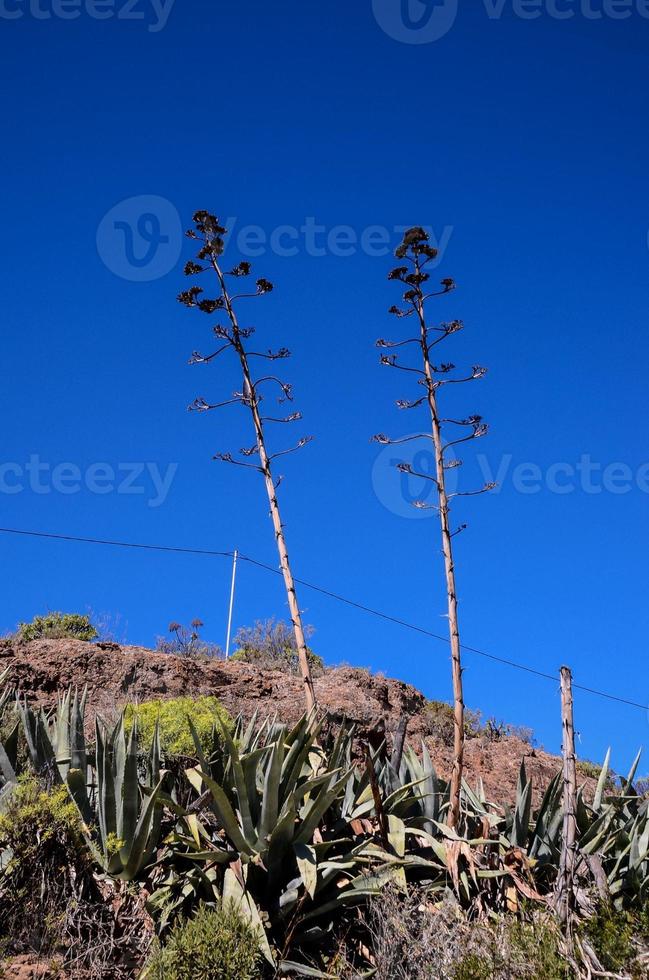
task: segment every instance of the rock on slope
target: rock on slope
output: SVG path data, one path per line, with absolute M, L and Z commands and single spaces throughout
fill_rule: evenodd
M 9 666 L 11 682 L 36 706 L 54 707 L 58 693 L 69 686 L 88 687 L 88 722 L 92 726 L 96 713 L 110 720 L 126 702 L 204 694 L 217 696 L 231 713 L 249 716 L 258 710 L 260 717 L 274 715 L 288 723 L 296 721 L 303 709 L 301 679 L 285 672 L 234 662 L 195 660 L 161 654 L 144 648 L 107 643 L 92 644 L 73 640 L 40 640 L 29 643 L 0 640 L 0 672 Z M 438 772 L 448 777 L 451 763 L 451 748 L 433 734 L 424 695 L 410 685 L 353 668 L 329 668 L 314 679 L 319 705 L 335 720 L 347 719 L 356 723 L 361 733 L 371 737 L 384 730 L 390 738 L 402 714 L 409 716 L 408 739 L 418 748 L 425 737 Z M 560 760 L 516 738 L 507 737 L 495 742 L 482 735 L 468 740 L 466 748 L 466 777 L 472 785 L 481 776 L 489 797 L 498 802 L 511 802 L 515 797 L 517 775 L 523 757 L 534 781 L 537 798 L 560 767 Z

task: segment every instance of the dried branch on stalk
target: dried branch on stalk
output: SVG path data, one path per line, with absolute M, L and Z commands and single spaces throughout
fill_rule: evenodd
M 310 436 L 300 438 L 292 447 L 272 453 L 268 452 L 264 424 L 290 424 L 303 418 L 300 412 L 263 414 L 262 404 L 266 398 L 274 397 L 280 405 L 293 400 L 292 386 L 277 376 L 270 373 L 253 380 L 249 359 L 256 358 L 270 362 L 282 360 L 291 355 L 284 346 L 276 350 L 254 350 L 247 347 L 245 342 L 254 335 L 254 328 L 240 326 L 235 306 L 238 301 L 260 297 L 272 292 L 273 284 L 265 278 L 257 279 L 254 287 L 232 294 L 227 280 L 237 283 L 250 277 L 252 270 L 250 262 L 242 261 L 227 273 L 221 266 L 226 230 L 214 215 L 204 210 L 193 214 L 194 228 L 187 232 L 188 237 L 201 243 L 197 255 L 199 262 L 189 261 L 184 269 L 186 276 L 196 276 L 211 272 L 216 276 L 216 297 L 207 297 L 200 286 L 192 286 L 177 297 L 182 304 L 211 316 L 218 314 L 221 320 L 211 327 L 217 342 L 215 349 L 205 354 L 194 350 L 190 364 L 208 364 L 230 351 L 237 357 L 242 373 L 242 388 L 223 401 L 209 402 L 201 396 L 190 405 L 190 411 L 207 412 L 233 405 L 242 405 L 250 412 L 256 441 L 252 446 L 240 449 L 239 458 L 229 452 L 216 453 L 215 459 L 261 472 L 264 478 L 296 642 L 301 675 L 303 680 L 307 710 L 311 711 L 316 704 L 304 631 L 288 554 L 277 494 L 281 478 L 275 480 L 272 470 L 273 460 L 301 449 L 311 440 Z
M 432 441 L 435 459 L 435 475 L 419 472 L 405 461 L 397 466 L 400 471 L 430 481 L 435 489 L 438 503 L 431 505 L 417 500 L 413 505 L 421 509 L 436 509 L 440 518 L 447 590 L 449 627 L 452 661 L 454 704 L 454 748 L 450 806 L 448 821 L 451 827 L 458 826 L 464 751 L 464 702 L 453 541 L 456 535 L 467 528 L 465 523 L 453 530 L 450 518 L 451 502 L 455 497 L 479 495 L 492 489 L 496 485 L 490 483 L 476 489 L 448 493 L 446 485 L 446 471 L 461 465 L 461 461 L 448 457 L 449 451 L 459 445 L 484 436 L 489 429 L 480 416 L 474 415 L 459 419 L 442 417 L 438 407 L 438 397 L 444 386 L 462 384 L 482 379 L 486 373 L 484 366 L 476 365 L 463 375 L 456 376 L 454 363 L 433 361 L 433 349 L 464 327 L 459 319 L 432 325 L 426 320 L 426 302 L 432 298 L 446 295 L 456 288 L 452 279 L 442 279 L 441 289 L 430 287 L 430 274 L 427 269 L 438 253 L 429 243 L 428 235 L 421 227 L 408 230 L 395 254 L 403 263 L 390 272 L 388 278 L 405 286 L 402 297 L 403 305 L 391 307 L 390 312 L 400 320 L 413 318 L 417 331 L 415 336 L 395 341 L 380 338 L 375 345 L 382 351 L 380 362 L 384 366 L 414 375 L 424 392 L 414 400 L 398 400 L 397 408 L 408 411 L 426 405 L 431 418 L 431 431 L 396 439 L 380 434 L 373 439 L 383 445 L 397 445 L 423 438 Z M 400 360 L 402 347 L 410 349 L 410 344 L 419 349 L 421 359 L 416 366 Z M 451 435 L 444 435 L 450 426 Z

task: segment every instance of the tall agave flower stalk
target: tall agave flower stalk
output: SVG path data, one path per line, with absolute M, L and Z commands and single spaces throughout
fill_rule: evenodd
M 448 617 L 451 653 L 454 703 L 454 748 L 448 823 L 455 828 L 459 822 L 465 734 L 464 723 L 464 705 L 460 639 L 453 539 L 466 525 L 453 529 L 450 515 L 452 498 L 483 493 L 493 488 L 495 484 L 487 484 L 477 491 L 448 492 L 446 476 L 448 470 L 461 464 L 457 459 L 448 457 L 449 450 L 462 443 L 484 436 L 488 429 L 480 416 L 474 415 L 464 419 L 443 418 L 438 407 L 438 396 L 444 385 L 464 383 L 484 378 L 486 368 L 475 366 L 467 377 L 454 377 L 455 366 L 449 363 L 433 364 L 432 349 L 463 328 L 461 320 L 429 326 L 426 316 L 426 304 L 429 299 L 447 294 L 456 287 L 452 279 L 443 279 L 441 290 L 430 292 L 427 285 L 431 277 L 426 268 L 437 256 L 437 250 L 428 244 L 428 235 L 421 227 L 415 227 L 406 232 L 403 241 L 396 251 L 396 257 L 406 263 L 392 270 L 388 278 L 406 286 L 403 296 L 405 308 L 394 306 L 389 311 L 399 318 L 414 318 L 418 327 L 417 336 L 396 342 L 379 339 L 376 346 L 383 350 L 380 363 L 388 367 L 409 372 L 417 377 L 425 392 L 414 401 L 397 401 L 398 408 L 405 410 L 428 406 L 432 431 L 399 439 L 391 439 L 381 434 L 373 438 L 382 445 L 395 445 L 424 438 L 432 443 L 435 462 L 435 475 L 417 472 L 407 461 L 398 465 L 401 471 L 433 482 L 437 496 L 437 503 L 431 506 L 419 500 L 414 503 L 419 509 L 434 506 L 440 518 L 448 603 Z M 419 348 L 421 359 L 419 368 L 401 364 L 396 353 L 386 351 L 413 345 Z M 459 438 L 445 440 L 444 431 L 449 425 L 462 433 Z
M 288 553 L 277 493 L 281 478 L 275 479 L 272 466 L 275 459 L 298 450 L 308 443 L 312 437 L 302 437 L 293 448 L 272 454 L 267 449 L 265 425 L 275 423 L 289 424 L 303 418 L 300 412 L 294 412 L 282 417 L 262 413 L 263 390 L 276 389 L 280 392 L 279 404 L 292 401 L 292 386 L 271 373 L 255 380 L 250 365 L 252 357 L 272 362 L 291 356 L 286 348 L 265 352 L 248 350 L 244 342 L 254 334 L 254 327 L 241 327 L 234 305 L 239 300 L 260 297 L 272 291 L 273 285 L 266 279 L 257 279 L 255 290 L 231 294 L 227 279 L 237 283 L 251 275 L 251 263 L 242 261 L 227 273 L 221 266 L 226 230 L 214 215 L 206 211 L 197 211 L 193 218 L 195 228 L 188 231 L 187 236 L 202 243 L 197 255 L 201 264 L 191 261 L 184 266 L 186 276 L 194 276 L 213 270 L 218 288 L 216 298 L 205 298 L 201 287 L 194 286 L 179 295 L 178 300 L 188 307 L 194 307 L 210 316 L 217 313 L 225 317 L 227 323 L 213 325 L 213 332 L 220 346 L 213 352 L 205 356 L 196 350 L 189 363 L 206 365 L 227 351 L 233 351 L 239 361 L 242 375 L 242 390 L 223 402 L 212 404 L 201 398 L 195 400 L 189 410 L 204 412 L 235 404 L 243 405 L 250 411 L 256 441 L 252 447 L 240 450 L 242 459 L 236 459 L 229 453 L 218 453 L 215 458 L 236 465 L 254 469 L 263 474 L 295 638 L 307 709 L 311 712 L 316 702 L 304 630 Z M 245 461 L 256 456 L 257 464 Z

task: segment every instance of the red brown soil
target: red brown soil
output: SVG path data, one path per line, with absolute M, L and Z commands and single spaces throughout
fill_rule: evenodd
M 2 980 L 58 980 L 64 976 L 62 970 L 55 964 L 46 959 L 42 960 L 33 955 L 21 955 L 4 962 L 0 965 Z
M 296 721 L 304 710 L 300 678 L 289 673 L 238 662 L 190 659 L 162 654 L 140 647 L 103 643 L 93 644 L 72 640 L 38 640 L 30 643 L 0 640 L 0 673 L 8 666 L 10 682 L 34 705 L 48 709 L 56 705 L 57 695 L 70 686 L 88 687 L 88 724 L 93 727 L 96 713 L 110 720 L 126 702 L 200 695 L 214 695 L 234 714 L 252 715 L 256 710 L 261 718 L 275 714 L 287 724 Z M 418 749 L 424 737 L 439 774 L 449 777 L 452 749 L 433 733 L 424 695 L 408 684 L 349 667 L 325 669 L 314 681 L 319 706 L 335 721 L 345 719 L 356 724 L 361 735 L 372 738 L 385 731 L 389 742 L 402 714 L 409 716 L 408 739 Z M 464 772 L 471 786 L 481 777 L 488 797 L 496 802 L 514 802 L 518 773 L 522 759 L 533 781 L 537 800 L 560 767 L 560 760 L 516 737 L 506 737 L 493 741 L 483 735 L 467 740 Z

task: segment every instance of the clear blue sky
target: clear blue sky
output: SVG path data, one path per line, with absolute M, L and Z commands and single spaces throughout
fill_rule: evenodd
M 411 0 L 417 42 L 395 0 L 321 4 L 180 0 L 163 14 L 144 2 L 51 7 L 51 0 L 3 0 L 0 32 L 4 119 L 2 202 L 2 481 L 0 525 L 242 552 L 276 563 L 263 488 L 255 475 L 211 461 L 212 454 L 251 442 L 236 414 L 189 415 L 184 409 L 195 396 L 226 397 L 236 384 L 231 371 L 186 365 L 192 349 L 209 347 L 207 322 L 174 302 L 184 284 L 177 213 L 186 227 L 195 208 L 210 208 L 242 228 L 259 225 L 268 242 L 253 268 L 276 283 L 275 293 L 249 309 L 263 346 L 287 345 L 295 356 L 284 364 L 314 443 L 283 466 L 282 502 L 296 574 L 440 633 L 447 629 L 437 526 L 410 514 L 398 475 L 368 438 L 375 432 L 408 433 L 419 426 L 394 408 L 394 399 L 411 394 L 407 381 L 378 366 L 373 342 L 400 327 L 385 311 L 399 297 L 385 277 L 392 261 L 367 249 L 367 228 L 424 223 L 444 245 L 439 275 L 455 277 L 460 289 L 439 306 L 439 318 L 461 317 L 467 328 L 444 352 L 457 363 L 489 365 L 487 380 L 454 393 L 453 411 L 483 414 L 493 428 L 475 447 L 492 473 L 503 467 L 499 493 L 465 502 L 455 513 L 471 527 L 456 542 L 464 642 L 552 673 L 567 661 L 579 682 L 645 702 L 649 700 L 647 573 L 647 382 L 649 21 L 632 5 L 627 21 L 609 16 L 621 6 L 558 2 L 575 17 L 525 19 L 510 6 L 478 2 L 426 6 Z M 208 639 L 223 642 L 230 570 L 227 560 L 151 555 L 1 536 L 0 632 L 47 608 L 120 614 L 130 642 L 151 645 L 172 619 L 204 618 Z M 302 590 L 300 601 L 316 631 L 312 645 L 331 663 L 347 661 L 411 681 L 435 699 L 451 694 L 447 648 Z M 486 714 L 532 726 L 549 749 L 560 745 L 556 686 L 467 655 L 466 701 Z M 582 755 L 599 760 L 611 742 L 620 769 L 647 740 L 647 713 L 580 694 L 576 703 Z M 244 565 L 236 604 L 236 624 L 286 614 L 280 579 Z M 110 482 L 98 465 L 178 464 L 171 488 L 159 507 L 147 471 L 133 483 L 142 493 L 73 491 L 77 474 L 105 489 Z M 483 479 L 468 447 L 462 485 Z M 140 225 L 152 248 L 137 238 L 138 210 L 155 214 Z M 32 456 L 48 470 L 26 470 Z M 311 221 L 326 232 L 298 231 Z

